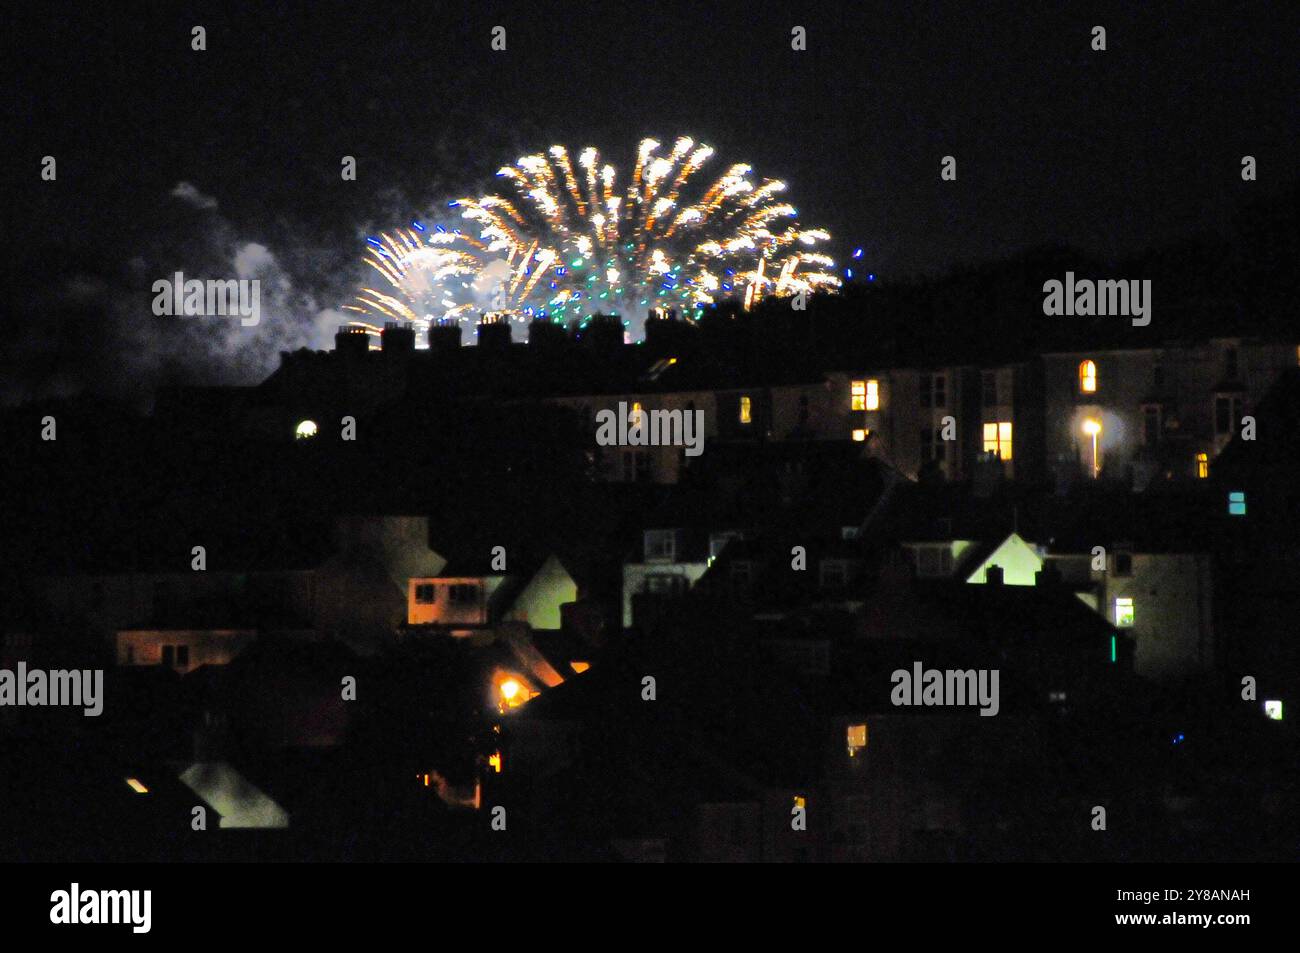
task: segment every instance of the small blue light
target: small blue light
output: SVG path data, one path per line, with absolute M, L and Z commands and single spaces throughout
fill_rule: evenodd
M 561 266 L 556 268 L 556 273 L 562 276 L 567 273 L 567 268 Z
M 733 290 L 732 285 L 724 283 L 721 286 L 723 290 L 728 291 Z
M 735 274 L 735 270 L 729 268 L 725 270 L 725 272 L 728 276 L 734 276 Z
M 1183 733 L 1179 733 L 1172 738 L 1172 744 L 1176 745 L 1184 741 L 1185 737 Z
M 419 221 L 412 221 L 412 226 L 417 230 L 421 232 L 426 231 Z
M 852 258 L 857 259 L 861 258 L 863 254 L 863 249 L 858 247 L 852 254 Z
M 444 227 L 440 225 L 436 225 L 435 227 L 438 232 L 441 233 L 445 233 L 446 231 Z
M 556 289 L 558 286 L 557 282 L 552 281 L 549 284 L 550 289 Z
M 876 277 L 874 273 L 870 273 L 868 276 L 868 281 L 874 281 Z
M 852 279 L 853 275 L 853 272 L 851 268 L 846 268 L 845 273 L 847 278 Z
M 377 239 L 372 237 L 367 239 L 367 242 L 373 246 L 378 248 L 382 248 L 383 246 L 381 242 Z
M 458 207 L 460 203 L 457 201 L 448 201 L 448 207 L 453 208 Z

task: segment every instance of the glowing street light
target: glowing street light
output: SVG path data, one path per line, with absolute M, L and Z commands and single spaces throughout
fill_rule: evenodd
M 1083 432 L 1091 437 L 1092 441 L 1092 475 L 1095 480 L 1099 476 L 1099 464 L 1098 437 L 1102 429 L 1101 423 L 1095 419 L 1089 418 L 1084 421 L 1082 426 Z

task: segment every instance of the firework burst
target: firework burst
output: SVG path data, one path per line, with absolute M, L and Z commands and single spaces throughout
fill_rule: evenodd
M 740 297 L 748 307 L 763 297 L 838 288 L 833 261 L 815 247 L 831 237 L 825 230 L 799 227 L 794 207 L 781 199 L 786 183 L 774 180 L 752 181 L 750 166 L 736 163 L 713 180 L 701 173 L 715 150 L 684 136 L 664 155 L 655 139 L 642 140 L 627 181 L 590 146 L 573 158 L 564 145 L 521 158 L 497 172 L 512 193 L 460 199 L 447 205 L 462 221 L 428 228 L 418 222 L 370 239 L 365 261 L 383 281 L 362 289 L 349 309 L 376 319 L 410 321 L 422 328 L 437 320 L 472 324 L 480 312 L 503 312 L 520 323 L 539 318 L 565 322 L 598 313 L 619 313 L 637 333 L 649 308 L 674 308 L 691 317 L 716 300 Z

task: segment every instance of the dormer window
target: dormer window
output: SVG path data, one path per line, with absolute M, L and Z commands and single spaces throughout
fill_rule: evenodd
M 830 590 L 841 589 L 848 585 L 849 573 L 848 561 L 836 559 L 822 559 L 819 569 L 820 575 L 819 581 L 821 588 Z
M 982 388 L 982 404 L 986 407 L 992 407 L 998 405 L 997 371 L 983 371 L 981 376 Z
M 723 551 L 729 542 L 734 539 L 743 539 L 743 534 L 737 531 L 722 531 L 711 533 L 709 541 L 709 556 L 710 560 L 716 559 Z
M 1097 366 L 1091 359 L 1081 362 L 1078 369 L 1080 394 L 1094 394 L 1097 389 Z
M 677 553 L 677 534 L 675 530 L 669 529 L 667 530 L 647 530 L 644 535 L 645 557 L 647 561 L 674 561 Z
M 1237 422 L 1241 417 L 1242 403 L 1240 397 L 1233 395 L 1221 395 L 1215 397 L 1215 432 L 1217 436 L 1229 436 L 1235 433 L 1237 428 Z
M 1145 404 L 1143 408 L 1143 418 L 1144 424 L 1143 431 L 1145 446 L 1156 447 L 1160 442 L 1163 430 L 1163 407 L 1158 404 Z
M 921 374 L 920 385 L 921 390 L 920 397 L 921 406 L 925 408 L 947 408 L 947 398 L 946 387 L 947 379 L 945 374 L 940 373 L 936 374 Z

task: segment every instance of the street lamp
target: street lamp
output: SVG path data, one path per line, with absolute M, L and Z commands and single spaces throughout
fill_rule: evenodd
M 1092 475 L 1095 480 L 1099 476 L 1098 437 L 1102 428 L 1100 422 L 1094 419 L 1089 418 L 1084 421 L 1082 428 L 1084 433 L 1092 438 Z

